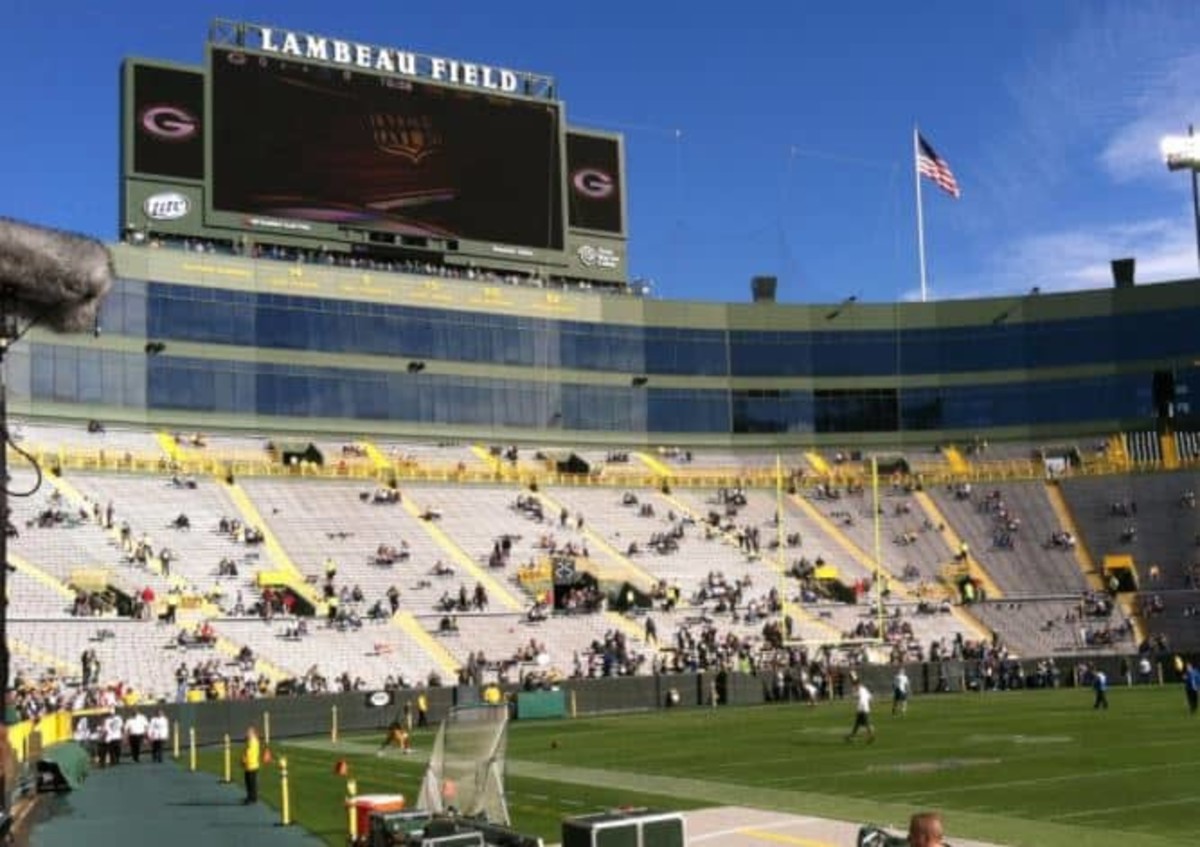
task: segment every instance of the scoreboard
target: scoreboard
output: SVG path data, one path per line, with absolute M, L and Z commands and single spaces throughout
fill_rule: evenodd
M 394 71 L 395 64 L 415 71 L 419 56 L 394 51 L 387 70 L 353 58 L 372 57 L 377 65 L 390 54 L 383 49 L 336 41 L 316 58 L 279 46 L 305 43 L 299 36 L 242 24 L 235 38 L 209 44 L 205 67 L 127 58 L 122 73 L 122 232 L 131 235 L 204 238 L 240 246 L 256 245 L 434 260 L 445 264 L 515 270 L 620 285 L 628 281 L 622 136 L 567 126 L 564 103 L 515 72 L 433 58 L 426 61 L 435 78 Z

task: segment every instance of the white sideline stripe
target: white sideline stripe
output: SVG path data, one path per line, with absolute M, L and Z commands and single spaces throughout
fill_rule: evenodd
M 1051 816 L 1051 820 L 1062 820 L 1109 814 L 1115 812 L 1128 809 L 1135 809 L 1139 810 L 1154 807 L 1162 807 L 1186 804 L 1194 804 L 1197 800 L 1195 793 L 1173 799 L 1118 805 L 1110 805 L 1100 809 L 1080 811 Z
M 889 802 L 901 802 L 905 800 L 952 793 L 978 791 L 990 791 L 994 789 L 1104 778 L 1118 774 L 1151 772 L 1165 770 L 1185 769 L 1200 767 L 1200 761 L 1167 763 L 1082 773 L 1008 781 L 944 787 L 929 791 L 912 793 L 906 793 L 888 796 Z
M 700 836 L 693 836 L 688 839 L 689 844 L 699 843 L 711 839 L 725 837 L 731 835 L 743 834 L 747 829 L 767 829 L 780 828 L 815 823 L 817 819 L 809 817 L 794 817 L 775 821 L 742 826 L 706 833 Z

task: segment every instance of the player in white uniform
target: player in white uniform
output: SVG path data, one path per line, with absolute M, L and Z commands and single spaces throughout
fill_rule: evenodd
M 855 695 L 856 701 L 856 713 L 855 722 L 850 733 L 846 737 L 847 742 L 851 741 L 858 733 L 860 729 L 866 730 L 868 743 L 872 743 L 875 739 L 875 733 L 870 716 L 871 710 L 872 694 L 865 684 L 852 675 L 852 679 L 857 683 Z
M 892 714 L 903 716 L 906 712 L 911 687 L 909 678 L 904 668 L 902 666 L 896 674 L 893 681 L 893 697 Z

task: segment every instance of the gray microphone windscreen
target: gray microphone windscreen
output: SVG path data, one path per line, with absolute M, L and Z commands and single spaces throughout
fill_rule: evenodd
M 79 332 L 93 329 L 102 299 L 111 286 L 113 278 L 112 256 L 106 246 L 92 238 L 0 217 L 0 296 L 8 295 L 10 308 L 16 316 L 58 332 Z

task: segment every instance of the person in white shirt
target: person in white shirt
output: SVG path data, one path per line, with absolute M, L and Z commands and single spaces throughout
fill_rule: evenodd
M 125 730 L 127 734 L 131 758 L 136 763 L 140 762 L 141 751 L 148 729 L 149 721 L 142 712 L 138 711 L 125 723 Z
M 95 761 L 97 751 L 94 742 L 93 731 L 86 716 L 81 716 L 76 723 L 74 728 L 73 739 L 86 750 L 90 761 Z
M 107 756 L 107 765 L 112 766 L 120 763 L 121 748 L 124 732 L 124 722 L 120 715 L 113 711 L 106 719 L 104 725 L 104 740 Z
M 892 715 L 899 714 L 903 716 L 906 713 L 910 690 L 910 681 L 904 668 L 902 666 L 895 676 L 893 682 L 893 696 Z
M 151 745 L 152 761 L 160 763 L 163 761 L 163 750 L 170 733 L 169 722 L 161 708 L 149 722 L 148 729 L 148 735 Z
M 872 694 L 865 684 L 858 679 L 856 675 L 852 674 L 850 679 L 856 683 L 856 713 L 855 722 L 850 733 L 846 737 L 847 742 L 851 741 L 858 733 L 860 728 L 866 730 L 868 743 L 872 743 L 875 739 L 875 732 L 870 717 Z

